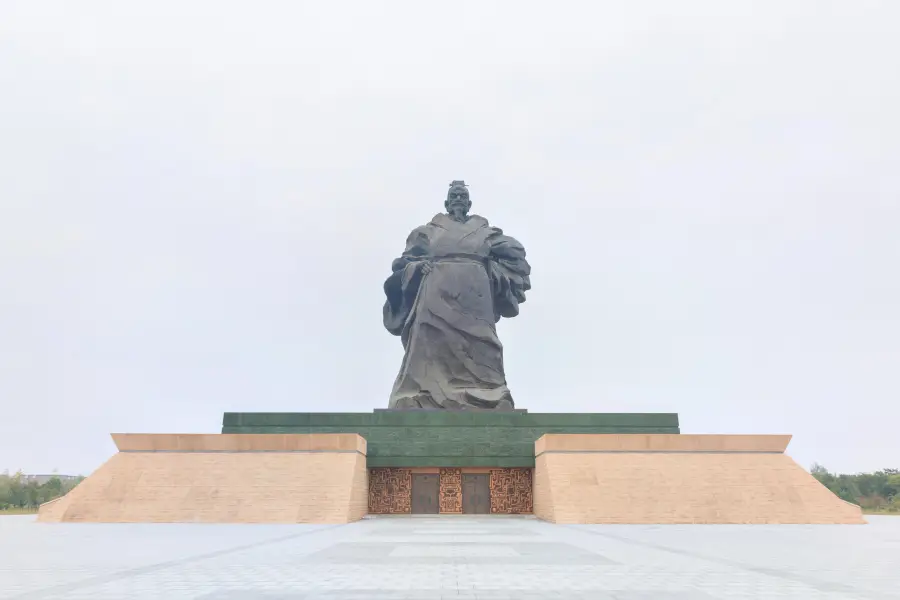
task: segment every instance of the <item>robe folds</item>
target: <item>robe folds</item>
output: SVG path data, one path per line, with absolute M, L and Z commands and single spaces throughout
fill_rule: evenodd
M 429 223 L 414 230 L 407 239 L 405 252 L 392 263 L 392 274 L 384 284 L 386 299 L 383 311 L 384 325 L 389 332 L 400 337 L 406 352 L 389 401 L 390 409 L 512 410 L 515 406 L 504 373 L 503 348 L 496 332 L 496 324 L 501 317 L 515 317 L 530 285 L 530 268 L 523 245 L 475 214 L 463 222 L 439 213 Z M 431 265 L 426 274 L 425 264 Z

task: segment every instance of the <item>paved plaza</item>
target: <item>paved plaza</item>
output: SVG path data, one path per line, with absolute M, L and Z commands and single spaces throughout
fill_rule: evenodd
M 347 525 L 157 525 L 37 524 L 33 516 L 0 516 L 0 599 L 326 600 L 467 599 L 679 600 L 725 598 L 867 600 L 900 599 L 900 517 L 869 517 L 869 526 L 555 526 L 530 518 L 479 517 L 375 518 Z

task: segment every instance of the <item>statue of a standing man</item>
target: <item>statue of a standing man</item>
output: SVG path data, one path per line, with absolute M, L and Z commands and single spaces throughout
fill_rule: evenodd
M 390 398 L 390 408 L 512 410 L 514 403 L 505 379 L 502 346 L 495 330 L 500 317 L 515 318 L 530 286 L 530 268 L 523 245 L 477 215 L 469 215 L 471 203 L 464 181 L 452 181 L 445 204 L 446 213 L 436 215 L 429 223 L 414 230 L 409 236 L 402 256 L 393 261 L 392 274 L 383 285 L 387 298 L 383 311 L 384 325 L 390 333 L 400 336 L 405 350 L 403 361 Z

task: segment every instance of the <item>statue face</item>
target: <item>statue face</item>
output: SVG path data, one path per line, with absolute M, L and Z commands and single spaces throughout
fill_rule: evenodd
M 471 207 L 471 202 L 469 198 L 467 190 L 463 188 L 456 187 L 451 189 L 445 202 L 445 207 L 450 213 L 459 212 L 465 215 Z

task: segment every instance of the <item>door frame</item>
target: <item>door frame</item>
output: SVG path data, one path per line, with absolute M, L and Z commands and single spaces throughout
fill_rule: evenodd
M 490 473 L 462 473 L 462 508 L 463 514 L 491 514 L 491 498 L 490 477 Z M 484 496 L 484 500 L 486 503 L 486 509 L 481 512 L 473 511 L 467 511 L 467 501 L 466 486 L 467 479 L 471 482 L 475 493 L 480 496 Z
M 434 473 L 412 473 L 410 510 L 411 514 L 440 514 L 440 484 L 439 475 Z M 427 487 L 433 491 L 433 510 L 425 511 L 415 510 L 422 507 L 417 506 L 416 500 L 417 496 L 417 487 L 421 490 L 423 483 L 427 480 Z M 416 482 L 420 482 L 418 486 Z

